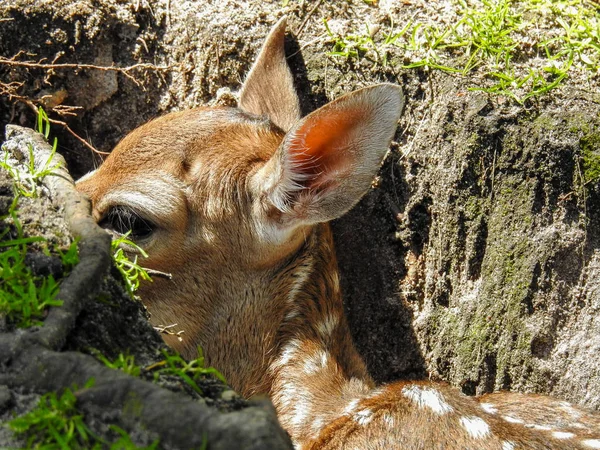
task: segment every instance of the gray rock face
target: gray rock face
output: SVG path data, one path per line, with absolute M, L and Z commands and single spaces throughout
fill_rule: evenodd
M 389 265 L 381 257 L 368 283 L 394 269 L 400 274 L 389 287 L 384 309 L 398 312 L 406 333 L 397 324 L 385 330 L 370 326 L 363 310 L 376 310 L 380 292 L 386 288 L 376 287 L 376 296 L 354 275 L 347 282 L 352 285 L 353 298 L 348 300 L 350 311 L 366 323 L 367 331 L 355 321 L 360 341 L 365 334 L 379 334 L 382 343 L 391 328 L 407 350 L 399 350 L 409 357 L 403 361 L 396 354 L 376 356 L 375 363 L 384 366 L 386 361 L 393 362 L 379 373 L 383 380 L 411 373 L 410 361 L 420 362 L 433 378 L 448 380 L 470 395 L 504 389 L 551 394 L 597 409 L 600 391 L 597 310 L 599 301 L 596 286 L 598 263 L 598 179 L 592 179 L 590 162 L 598 152 L 598 106 L 587 101 L 557 98 L 532 112 L 519 107 L 505 108 L 492 104 L 483 93 L 458 97 L 453 88 L 435 100 L 430 117 L 425 117 L 422 131 L 413 139 L 409 156 L 383 174 L 382 188 L 400 209 L 396 248 L 396 265 Z M 358 227 L 345 221 L 339 225 L 340 244 L 346 252 L 361 239 L 371 249 L 370 225 L 361 219 Z M 352 216 L 371 216 L 378 207 L 374 200 L 366 200 Z M 385 176 L 397 168 L 396 181 Z M 343 238 L 350 226 L 352 239 Z M 421 353 L 414 356 L 415 340 Z M 388 253 L 389 246 L 378 243 Z
M 599 375 L 597 310 L 599 300 L 594 286 L 598 264 L 597 179 L 586 185 L 585 153 L 592 151 L 585 143 L 596 138 L 595 126 L 584 119 L 586 110 L 593 117 L 598 117 L 598 106 L 571 100 L 569 110 L 548 104 L 540 113 L 521 110 L 481 109 L 481 95 L 472 95 L 437 107 L 426 140 L 420 140 L 411 163 L 422 166 L 414 180 L 414 194 L 407 204 L 408 211 L 423 204 L 419 199 L 430 199 L 427 213 L 430 218 L 428 241 L 421 247 L 409 248 L 405 257 L 408 267 L 417 267 L 412 277 L 403 279 L 400 288 L 409 294 L 404 298 L 414 312 L 414 327 L 430 372 L 462 387 L 465 392 L 478 394 L 492 390 L 506 389 L 549 393 L 595 408 L 599 408 Z

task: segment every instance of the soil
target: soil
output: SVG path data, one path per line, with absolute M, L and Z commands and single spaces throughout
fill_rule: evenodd
M 344 93 L 375 82 L 388 81 L 402 85 L 407 101 L 391 153 L 381 170 L 379 184 L 353 211 L 333 224 L 347 312 L 355 341 L 375 378 L 380 381 L 427 376 L 452 383 L 471 395 L 502 389 L 550 394 L 595 409 L 600 409 L 600 288 L 599 213 L 600 103 L 598 74 L 574 70 L 558 89 L 520 104 L 506 97 L 468 90 L 487 81 L 476 72 L 466 77 L 433 70 L 399 68 L 410 55 L 391 49 L 387 66 L 367 58 L 340 58 L 328 54 L 333 44 L 322 23 L 324 17 L 335 32 L 359 32 L 368 23 L 372 29 L 407 23 L 408 19 L 448 23 L 457 19 L 449 2 L 325 1 L 254 2 L 246 0 L 212 2 L 143 0 L 126 4 L 115 0 L 51 1 L 10 0 L 0 5 L 0 55 L 9 58 L 24 50 L 28 60 L 126 67 L 142 63 L 155 65 L 126 73 L 70 68 L 48 70 L 0 65 L 0 82 L 23 82 L 18 95 L 81 107 L 75 117 L 63 116 L 73 130 L 101 151 L 108 151 L 129 131 L 153 117 L 172 111 L 218 102 L 230 103 L 271 25 L 286 14 L 291 32 L 285 45 L 305 113 Z M 75 179 L 99 164 L 101 160 L 58 125 L 52 127 Z M 0 123 L 34 124 L 34 115 L 27 105 L 5 95 L 0 97 Z M 536 59 L 535 55 L 521 55 L 522 64 Z M 381 42 L 382 30 L 373 38 Z

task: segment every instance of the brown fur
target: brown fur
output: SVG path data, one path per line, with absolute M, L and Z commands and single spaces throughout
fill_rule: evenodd
M 267 40 L 243 92 L 241 109 L 200 109 L 171 114 L 138 128 L 119 144 L 101 168 L 77 185 L 92 198 L 94 216 L 101 221 L 114 206 L 129 206 L 156 226 L 151 237 L 138 243 L 150 254 L 144 266 L 173 274 L 172 280 L 158 278 L 141 286 L 140 294 L 156 326 L 177 323 L 176 330 L 184 331 L 182 342 L 170 335 L 164 339 L 187 357 L 194 357 L 197 344 L 203 347 L 208 363 L 218 368 L 241 395 L 268 394 L 273 401 L 280 421 L 300 449 L 429 449 L 594 448 L 600 438 L 597 416 L 545 397 L 499 394 L 475 400 L 446 385 L 423 382 L 402 382 L 376 388 L 353 345 L 343 311 L 337 265 L 328 221 L 345 213 L 368 189 L 394 131 L 403 100 L 396 86 L 382 85 L 357 91 L 329 104 L 303 119 L 297 117 L 297 102 L 285 60 L 271 64 L 270 58 L 283 58 L 282 43 L 284 22 L 280 22 Z M 257 94 L 272 87 L 266 102 Z

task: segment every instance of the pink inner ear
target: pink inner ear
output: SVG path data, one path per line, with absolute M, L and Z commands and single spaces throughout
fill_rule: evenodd
M 344 176 L 353 165 L 356 155 L 348 151 L 355 133 L 355 128 L 364 120 L 364 112 L 357 109 L 344 109 L 337 111 L 329 111 L 325 114 L 319 114 L 309 118 L 295 133 L 296 138 L 291 141 L 288 152 L 293 165 L 293 171 L 304 187 L 310 189 L 319 189 L 334 183 L 339 176 Z

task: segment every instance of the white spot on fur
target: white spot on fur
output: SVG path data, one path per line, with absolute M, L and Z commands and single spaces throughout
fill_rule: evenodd
M 330 337 L 333 333 L 339 322 L 339 316 L 335 315 L 329 314 L 325 319 L 317 324 L 317 329 L 322 337 Z
M 344 415 L 348 415 L 352 413 L 356 408 L 360 401 L 360 399 L 355 399 L 351 401 L 350 401 L 346 407 L 344 408 L 343 413 Z
M 327 352 L 323 350 L 320 350 L 306 360 L 304 364 L 303 369 L 306 374 L 313 374 L 321 370 L 326 367 L 329 357 Z
M 359 411 L 354 414 L 354 419 L 359 425 L 363 426 L 368 424 L 372 419 L 372 413 L 373 412 L 368 409 L 364 409 Z
M 316 438 L 321 429 L 325 424 L 324 418 L 320 417 L 312 421 L 311 428 L 311 430 Z
M 280 357 L 273 362 L 269 370 L 273 371 L 279 369 L 288 365 L 291 360 L 295 357 L 301 345 L 301 340 L 293 339 L 284 346 Z
M 288 405 L 295 404 L 295 401 L 298 396 L 298 392 L 293 385 L 287 383 L 277 392 L 277 398 L 283 406 Z
M 453 411 L 452 406 L 447 403 L 441 393 L 435 389 L 427 388 L 422 388 L 413 384 L 411 386 L 402 388 L 402 394 L 416 404 L 421 408 L 427 407 L 437 414 L 442 415 Z
M 287 299 L 288 305 L 294 305 L 295 303 L 297 294 L 302 291 L 307 281 L 310 277 L 312 273 L 313 265 L 312 259 L 309 259 L 307 264 L 300 266 L 295 273 L 293 278 L 294 282 L 291 289 Z
M 520 424 L 524 423 L 524 421 L 518 418 L 517 418 L 510 416 L 502 416 L 503 419 L 509 423 Z
M 467 432 L 471 437 L 479 439 L 487 437 L 490 435 L 490 429 L 488 424 L 482 419 L 478 417 L 463 417 L 459 420 Z
M 386 412 L 383 416 L 383 420 L 386 425 L 390 428 L 394 428 L 395 426 L 395 422 L 394 417 L 387 413 Z
M 515 445 L 513 442 L 509 441 L 503 441 L 502 446 L 502 450 L 514 450 L 515 446 Z
M 486 412 L 490 414 L 495 414 L 497 413 L 497 409 L 496 408 L 493 404 L 489 403 L 481 403 L 480 405 L 482 409 Z
M 320 362 L 321 368 L 325 368 L 328 362 L 328 357 L 329 359 L 328 353 L 325 351 L 321 351 L 319 357 L 320 355 Z
M 312 405 L 314 401 L 310 391 L 295 384 L 284 381 L 277 384 L 275 393 L 273 397 L 273 402 L 279 410 L 283 411 L 280 420 L 294 432 L 305 427 L 307 423 L 313 420 L 313 416 Z
M 370 393 L 367 398 L 369 398 L 371 399 L 379 396 L 385 392 L 387 390 L 384 388 L 376 388 L 378 389 L 373 389 Z
M 293 308 L 286 314 L 285 319 L 287 321 L 288 321 L 298 316 L 299 316 L 299 310 L 295 308 Z
M 557 439 L 570 439 L 575 436 L 575 434 L 570 432 L 566 432 L 556 431 L 551 434 Z
M 600 439 L 586 439 L 581 441 L 581 443 L 585 446 L 589 448 L 596 449 L 600 449 Z
M 561 409 L 562 409 L 571 415 L 572 418 L 576 420 L 580 418 L 582 416 L 582 412 L 573 407 L 570 403 L 566 402 L 561 402 Z
M 284 427 L 289 430 L 292 436 L 296 435 L 302 430 L 306 430 L 313 421 L 315 416 L 313 408 L 314 402 L 314 398 L 309 390 L 288 381 L 282 380 L 275 385 L 275 392 L 273 396 L 273 402 L 275 406 L 280 413 L 279 419 Z
M 310 414 L 311 410 L 310 406 L 310 402 L 306 398 L 300 397 L 296 397 L 294 406 L 293 407 L 294 414 L 290 422 L 293 426 L 298 427 L 303 426 Z

